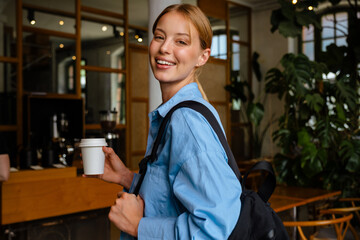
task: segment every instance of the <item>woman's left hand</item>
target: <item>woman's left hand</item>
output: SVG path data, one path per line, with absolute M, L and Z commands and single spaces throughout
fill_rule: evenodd
M 112 221 L 116 227 L 122 231 L 127 233 L 137 238 L 138 232 L 138 226 L 140 221 L 143 216 L 144 208 L 144 202 L 140 195 L 136 196 L 136 195 L 123 192 L 118 193 L 118 197 L 115 202 L 115 205 L 112 206 L 108 216 L 111 222 Z

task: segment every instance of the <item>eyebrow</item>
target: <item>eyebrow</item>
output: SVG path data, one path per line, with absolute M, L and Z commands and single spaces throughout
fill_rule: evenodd
M 181 33 L 176 33 L 176 35 L 185 36 L 189 37 L 191 36 L 187 33 L 183 33 L 179 32 Z M 155 31 L 159 31 L 163 33 L 165 33 L 165 31 L 160 28 L 156 28 Z

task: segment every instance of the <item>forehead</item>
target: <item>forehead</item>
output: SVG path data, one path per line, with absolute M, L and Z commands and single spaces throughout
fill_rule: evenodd
M 174 11 L 172 11 L 165 14 L 160 18 L 156 28 L 160 28 L 167 31 L 178 33 L 186 33 L 190 35 L 191 36 L 195 36 L 199 35 L 195 27 L 191 21 L 185 16 L 181 13 Z

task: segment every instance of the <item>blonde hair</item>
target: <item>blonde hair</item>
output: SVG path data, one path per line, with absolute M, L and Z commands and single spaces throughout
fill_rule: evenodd
M 161 17 L 167 13 L 174 11 L 181 14 L 193 24 L 199 35 L 200 43 L 200 47 L 204 50 L 211 47 L 213 33 L 211 28 L 211 24 L 205 14 L 196 6 L 189 4 L 175 4 L 167 7 L 162 11 L 155 21 L 152 28 L 152 32 L 154 33 L 158 23 Z M 200 91 L 204 99 L 208 101 L 208 99 L 198 79 L 200 72 L 201 68 L 197 67 L 195 74 L 195 81 L 198 85 Z

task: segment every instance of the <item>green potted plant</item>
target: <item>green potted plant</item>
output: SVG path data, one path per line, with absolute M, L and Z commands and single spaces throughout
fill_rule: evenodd
M 260 86 L 256 97 L 247 79 L 241 78 L 238 77 L 239 73 L 237 72 L 232 72 L 231 77 L 231 83 L 225 86 L 225 88 L 230 94 L 230 100 L 233 106 L 232 113 L 235 122 L 249 123 L 250 124 L 252 136 L 251 137 L 252 141 L 250 144 L 253 151 L 251 155 L 254 159 L 262 156 L 261 152 L 264 138 L 264 136 L 272 123 L 267 123 L 261 127 L 260 125 L 263 119 L 265 111 L 263 103 L 265 101 L 266 97 L 262 88 L 262 77 L 259 64 L 257 60 L 259 56 L 257 52 L 254 52 L 252 58 L 252 68 L 255 74 L 257 80 Z
M 359 73 L 357 67 L 360 62 L 360 22 L 357 17 L 349 26 L 347 38 L 348 46 L 329 45 L 326 50 L 320 53 L 317 61 L 310 61 L 304 54 L 285 54 L 281 60 L 281 68 L 271 68 L 266 75 L 266 93 L 275 94 L 284 102 L 284 113 L 278 121 L 278 129 L 273 136 L 281 150 L 274 158 L 278 175 L 280 181 L 291 185 L 312 186 L 321 186 L 326 189 L 341 189 L 344 196 L 360 196 L 360 147 L 359 114 Z M 272 31 L 278 31 L 286 37 L 294 37 L 301 33 L 302 27 L 312 24 L 316 27 L 320 27 L 314 12 L 307 10 L 306 4 L 313 4 L 313 6 L 325 1 L 306 1 L 296 6 L 290 2 L 279 0 L 281 8 L 273 11 L 271 21 L 273 26 Z M 331 0 L 332 5 L 337 5 L 339 1 Z M 359 10 L 354 8 L 355 15 Z

